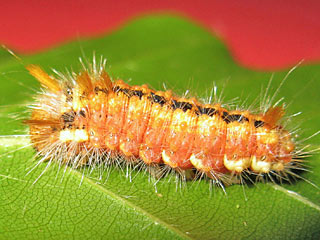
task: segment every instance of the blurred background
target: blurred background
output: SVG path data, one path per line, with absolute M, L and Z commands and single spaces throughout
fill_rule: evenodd
M 292 66 L 303 59 L 307 62 L 320 61 L 320 2 L 315 0 L 271 0 L 265 1 L 245 0 L 241 1 L 235 0 L 224 1 L 218 0 L 206 1 L 178 0 L 174 1 L 168 0 L 157 1 L 143 0 L 108 1 L 72 0 L 66 1 L 62 0 L 48 1 L 31 0 L 24 2 L 17 0 L 11 1 L 1 1 L 0 6 L 1 10 L 0 19 L 0 43 L 5 45 L 21 54 L 38 52 L 73 40 L 95 36 L 105 35 L 119 28 L 131 20 L 144 15 L 163 13 L 171 13 L 189 18 L 206 28 L 225 42 L 232 55 L 240 64 L 251 68 L 267 70 L 275 70 Z

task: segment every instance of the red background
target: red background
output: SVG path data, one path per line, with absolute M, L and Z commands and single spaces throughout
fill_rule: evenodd
M 66 1 L 62 0 L 46 1 L 30 0 L 26 1 L 1 1 L 0 6 L 1 11 L 0 18 L 0 42 L 21 53 L 30 53 L 42 50 L 51 46 L 83 36 L 92 36 L 109 32 L 119 27 L 128 20 L 141 15 L 157 12 L 168 12 L 175 13 L 192 18 L 223 39 L 235 58 L 244 65 L 257 68 L 274 69 L 291 66 L 303 59 L 307 61 L 320 61 L 320 1 L 304 0 L 270 0 L 266 1 L 248 0 L 231 0 L 227 1 L 219 0 L 208 1 L 182 0 L 170 0 L 152 1 L 148 0 L 124 1 L 106 1 L 74 0 Z

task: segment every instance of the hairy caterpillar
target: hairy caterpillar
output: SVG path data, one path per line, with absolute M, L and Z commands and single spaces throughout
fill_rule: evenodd
M 75 168 L 87 164 L 109 161 L 120 156 L 128 163 L 162 166 L 169 167 L 179 172 L 195 170 L 198 176 L 205 175 L 219 183 L 235 183 L 234 176 L 262 175 L 281 177 L 289 175 L 298 163 L 301 153 L 297 148 L 291 135 L 279 122 L 284 114 L 284 108 L 280 106 L 271 106 L 264 112 L 255 114 L 247 110 L 228 110 L 218 103 L 212 104 L 204 104 L 193 98 L 189 99 L 177 97 L 170 91 L 155 91 L 146 86 L 130 86 L 121 80 L 113 82 L 105 71 L 105 60 L 98 64 L 94 61 L 92 65 L 83 68 L 82 72 L 78 74 L 74 73 L 67 75 L 58 73 L 57 77 L 50 76 L 38 66 L 34 65 L 27 66 L 28 71 L 42 84 L 42 91 L 36 98 L 36 102 L 32 107 L 31 119 L 24 121 L 29 125 L 32 144 L 42 158 L 40 162 L 47 160 L 68 164 Z

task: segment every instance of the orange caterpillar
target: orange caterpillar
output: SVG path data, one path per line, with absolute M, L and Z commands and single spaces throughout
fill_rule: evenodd
M 284 113 L 284 109 L 280 107 L 272 107 L 264 113 L 254 114 L 248 111 L 232 110 L 227 110 L 219 104 L 203 104 L 194 99 L 188 99 L 177 97 L 170 91 L 155 91 L 145 86 L 130 86 L 121 80 L 113 82 L 105 71 L 103 62 L 98 68 L 94 65 L 78 74 L 71 74 L 67 76 L 58 73 L 58 79 L 49 75 L 38 66 L 32 65 L 26 66 L 30 73 L 41 83 L 43 90 L 37 97 L 36 103 L 33 107 L 31 118 L 25 122 L 30 126 L 31 139 L 34 147 L 44 159 L 54 160 L 69 164 L 75 167 L 91 163 L 105 155 L 105 161 L 109 161 L 110 156 L 123 156 L 126 161 L 143 162 L 147 165 L 166 165 L 179 171 L 183 170 L 194 169 L 220 182 L 234 175 L 239 175 L 243 173 L 264 174 L 274 173 L 279 176 L 290 168 L 295 156 L 295 146 L 289 132 L 278 124 Z

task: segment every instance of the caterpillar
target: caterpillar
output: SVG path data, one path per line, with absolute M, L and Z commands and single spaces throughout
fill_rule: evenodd
M 253 113 L 248 110 L 230 110 L 223 107 L 220 103 L 206 104 L 194 98 L 177 97 L 171 90 L 161 91 L 150 89 L 147 85 L 137 86 L 130 86 L 122 80 L 113 81 L 105 70 L 106 60 L 101 60 L 100 64 L 96 64 L 94 59 L 93 64 L 85 65 L 80 73 L 63 74 L 58 72 L 53 77 L 36 65 L 30 65 L 26 67 L 30 74 L 40 82 L 42 90 L 36 97 L 35 103 L 31 106 L 31 118 L 24 121 L 30 127 L 30 136 L 33 147 L 37 150 L 43 161 L 56 161 L 60 164 L 66 164 L 76 168 L 85 165 L 91 165 L 98 161 L 107 162 L 120 157 L 129 163 L 170 168 L 178 172 L 189 171 L 195 171 L 197 175 L 206 176 L 218 182 L 227 184 L 237 182 L 231 179 L 235 176 L 251 175 L 264 176 L 287 176 L 296 165 L 300 156 L 292 136 L 280 123 L 285 111 L 283 106 L 270 106 L 265 112 Z

